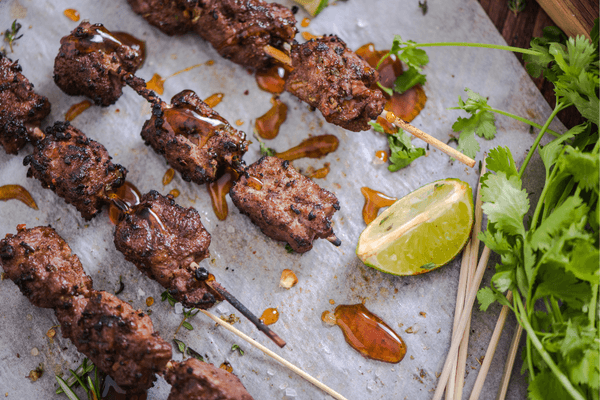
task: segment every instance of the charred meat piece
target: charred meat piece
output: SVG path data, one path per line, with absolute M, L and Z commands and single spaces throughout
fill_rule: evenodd
M 46 138 L 37 144 L 33 154 L 24 158 L 24 165 L 30 165 L 27 175 L 41 181 L 43 188 L 49 188 L 55 192 L 68 203 L 74 205 L 81 214 L 84 219 L 89 220 L 99 213 L 104 205 L 109 201 L 107 192 L 122 185 L 125 179 L 127 170 L 119 164 L 113 164 L 105 147 L 101 144 L 86 137 L 86 135 L 66 122 L 56 122 L 54 126 L 46 128 Z
M 211 239 L 210 235 L 202 225 L 199 213 L 193 208 L 184 208 L 176 204 L 172 196 L 165 197 L 154 190 L 142 196 L 139 206 L 135 206 L 116 227 L 114 241 L 116 248 L 124 254 L 126 259 L 136 265 L 138 269 L 170 291 L 173 297 L 187 307 L 209 308 L 218 300 L 224 299 L 205 282 L 209 277 L 207 269 L 191 267 L 191 263 L 200 261 L 209 255 L 208 249 Z
M 318 39 L 314 39 L 302 44 L 293 46 L 291 53 L 293 69 L 286 83 L 286 90 L 312 106 L 320 110 L 327 121 L 352 131 L 358 131 L 367 130 L 371 128 L 368 122 L 375 119 L 383 110 L 385 100 L 380 90 L 373 88 L 378 79 L 378 72 L 369 66 L 363 59 L 347 48 L 345 43 L 336 36 L 327 36 Z
M 144 124 L 141 134 L 146 143 L 152 147 L 158 154 L 162 154 L 173 168 L 181 173 L 183 179 L 200 184 L 214 181 L 222 170 L 227 166 L 238 168 L 242 161 L 243 154 L 247 151 L 248 143 L 245 139 L 245 134 L 235 129 L 224 119 L 199 98 L 193 91 L 185 90 L 172 97 L 171 106 L 161 101 L 154 104 L 153 109 L 153 116 Z
M 198 4 L 199 0 L 128 0 L 128 2 L 134 12 L 141 15 L 145 19 L 152 25 L 156 27 L 164 33 L 168 35 L 182 35 L 193 30 L 196 23 L 202 10 Z
M 70 339 L 80 352 L 88 356 L 99 369 L 112 377 L 121 388 L 131 393 L 140 393 L 150 388 L 156 378 L 155 374 L 163 370 L 172 356 L 171 346 L 154 331 L 152 321 L 143 312 L 134 310 L 129 304 L 106 292 L 94 291 L 89 298 L 75 297 L 72 301 L 72 307 L 68 309 L 57 309 L 56 314 L 61 326 L 63 337 Z
M 312 248 L 312 243 L 315 238 L 325 238 L 338 246 L 341 242 L 335 237 L 331 224 L 331 218 L 339 206 L 338 200 L 334 194 L 321 188 L 312 181 L 299 173 L 288 162 L 275 157 L 263 157 L 246 169 L 244 174 L 235 183 L 229 193 L 234 204 L 243 214 L 248 215 L 264 234 L 276 240 L 285 241 L 298 253 L 304 253 Z
M 259 69 L 264 69 L 272 65 L 272 59 L 262 50 L 266 44 L 276 48 L 282 49 L 284 43 L 292 43 L 297 32 L 296 21 L 291 10 L 277 3 L 270 3 L 260 0 L 204 0 L 202 5 L 203 11 L 196 24 L 196 32 L 204 39 L 211 43 L 221 56 L 243 66 Z
M 85 96 L 94 101 L 96 105 L 107 106 L 115 103 L 121 95 L 124 84 L 124 77 L 135 72 L 143 61 L 142 49 L 128 41 L 126 37 L 111 33 L 101 24 L 94 24 L 84 21 L 68 35 L 61 39 L 61 46 L 54 64 L 54 81 L 65 93 L 75 96 L 80 95 Z
M 172 362 L 165 374 L 165 378 L 172 386 L 170 394 L 167 400 L 251 400 L 253 399 L 236 376 L 211 364 L 199 361 L 193 357 L 181 362 Z
M 14 62 L 0 52 L 0 145 L 4 147 L 5 151 L 10 154 L 15 154 L 26 145 L 27 141 L 35 141 L 41 139 L 38 134 L 42 132 L 38 128 L 41 122 L 50 112 L 51 107 L 48 99 L 35 93 L 33 84 L 21 73 L 22 69 L 18 62 Z
M 16 283 L 23 294 L 37 307 L 50 308 L 59 308 L 67 306 L 73 296 L 80 296 L 88 297 L 92 288 L 92 279 L 86 275 L 78 258 L 71 250 L 67 243 L 50 227 L 38 227 L 27 230 L 24 224 L 17 227 L 17 235 L 7 234 L 5 239 L 0 240 L 0 265 L 8 277 Z

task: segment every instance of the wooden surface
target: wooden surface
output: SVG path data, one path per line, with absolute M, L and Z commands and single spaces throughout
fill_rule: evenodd
M 540 37 L 543 33 L 543 28 L 557 25 L 537 2 L 532 0 L 528 0 L 524 10 L 516 14 L 509 9 L 506 0 L 479 0 L 481 5 L 504 38 L 508 45 L 520 47 L 529 48 L 532 37 Z M 541 77 L 536 79 L 532 79 L 552 108 L 555 106 L 555 97 L 552 84 Z M 558 118 L 569 128 L 583 122 L 582 118 L 575 108 L 571 107 L 558 114 Z M 585 17 L 592 20 L 598 16 L 598 4 L 596 0 L 565 0 L 570 2 L 585 3 L 595 2 L 596 13 Z M 524 63 L 521 54 L 515 54 L 521 63 Z M 591 11 L 595 7 L 593 3 L 590 9 Z
M 564 32 L 569 36 L 583 35 L 590 38 L 589 34 L 594 24 L 594 19 L 598 17 L 599 9 L 597 0 L 537 0 L 541 7 Z

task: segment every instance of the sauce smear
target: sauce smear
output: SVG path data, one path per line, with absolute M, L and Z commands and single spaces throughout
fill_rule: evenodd
M 38 207 L 31 195 L 25 188 L 19 185 L 5 185 L 0 187 L 0 201 L 6 201 L 14 199 L 22 202 L 28 206 L 33 209 L 38 210 Z
M 284 67 L 275 65 L 269 69 L 262 71 L 258 71 L 255 76 L 257 85 L 259 86 L 259 88 L 270 93 L 277 94 L 281 94 L 284 90 L 285 82 L 289 76 L 289 72 Z
M 301 34 L 302 38 L 308 41 L 312 39 L 318 39 L 322 37 L 323 36 L 320 36 L 314 35 L 308 32 L 304 31 Z
M 361 303 L 352 305 L 341 305 L 337 306 L 333 314 L 326 310 L 322 315 L 322 320 L 327 323 L 337 325 L 341 328 L 347 343 L 356 350 L 366 357 L 372 359 L 390 363 L 398 363 L 403 359 L 406 353 L 406 346 L 402 338 L 380 318 L 376 315 L 372 313 Z
M 207 189 L 211 199 L 213 210 L 219 220 L 225 220 L 228 214 L 228 208 L 225 195 L 226 197 L 234 182 L 240 176 L 233 169 L 227 168 L 222 176 L 215 181 L 207 184 Z
M 113 36 L 118 39 L 122 43 L 130 47 L 135 50 L 141 55 L 142 59 L 141 63 L 139 68 L 141 68 L 145 61 L 147 53 L 146 49 L 146 45 L 145 41 L 141 40 L 130 34 L 126 32 L 120 31 L 115 31 L 117 32 L 112 32 Z
M 285 160 L 292 161 L 301 158 L 320 158 L 338 149 L 339 141 L 336 136 L 328 134 L 311 137 L 303 141 L 298 145 L 280 153 L 274 154 L 278 157 Z
M 387 151 L 383 150 L 379 150 L 375 152 L 375 156 L 379 161 L 380 159 L 382 164 L 388 161 L 388 155 Z
M 77 10 L 73 9 L 65 9 L 64 11 L 64 15 L 74 22 L 76 22 L 80 20 L 80 14 Z
M 168 193 L 174 197 L 172 198 L 177 198 L 180 194 L 180 192 L 177 188 L 173 189 Z
M 233 368 L 229 362 L 225 362 L 221 364 L 219 368 L 226 370 L 226 371 L 231 373 L 233 372 Z
M 130 182 L 126 181 L 123 185 L 108 195 L 110 198 L 116 200 L 121 206 L 117 206 L 114 202 L 110 204 L 109 211 L 109 218 L 112 223 L 116 225 L 121 221 L 124 216 L 127 209 L 139 204 L 140 202 L 141 195 L 138 189 Z
M 278 321 L 280 315 L 277 309 L 278 308 L 267 308 L 263 313 L 260 319 L 265 325 L 269 325 L 273 324 Z
M 276 97 L 271 99 L 272 107 L 267 113 L 256 119 L 255 126 L 257 132 L 263 139 L 273 139 L 278 135 L 280 126 L 286 121 L 288 107 Z
M 306 176 L 312 179 L 323 179 L 327 176 L 330 171 L 330 163 L 324 163 L 324 167 L 316 170 L 310 171 Z
M 164 84 L 166 80 L 170 78 L 198 67 L 205 64 L 201 63 L 186 68 L 176 72 L 164 78 L 157 73 L 153 74 L 152 78 L 146 83 L 146 88 L 154 91 L 161 96 L 164 92 Z M 207 62 L 206 64 L 211 65 Z
M 363 207 L 362 214 L 364 220 L 367 225 L 371 222 L 377 217 L 378 213 L 381 208 L 391 206 L 398 198 L 391 197 L 367 187 L 362 187 L 361 192 L 365 198 L 365 202 Z
M 303 20 L 301 22 L 301 26 L 304 27 L 308 27 L 311 21 L 309 18 L 303 18 Z
M 213 108 L 221 102 L 225 94 L 221 93 L 215 93 L 210 96 L 203 101 L 212 108 Z
M 84 101 L 75 104 L 71 106 L 67 112 L 65 114 L 65 120 L 70 121 L 74 119 L 79 115 L 90 107 L 91 107 L 92 103 L 88 100 L 84 100 Z
M 162 184 L 164 185 L 168 185 L 172 180 L 174 176 L 175 172 L 176 171 L 172 168 L 169 168 L 165 173 L 162 179 Z

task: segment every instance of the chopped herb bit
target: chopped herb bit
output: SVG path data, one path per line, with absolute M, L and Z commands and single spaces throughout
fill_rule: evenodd
M 254 135 L 257 140 L 258 140 L 260 147 L 260 152 L 261 156 L 273 156 L 278 152 L 272 148 L 267 147 L 257 134 L 255 131 Z
M 427 0 L 422 1 L 424 2 L 419 1 L 418 3 L 423 15 L 426 15 L 428 11 L 428 7 Z
M 285 247 L 285 251 L 286 249 L 287 253 L 292 254 L 294 253 L 294 251 L 290 244 L 286 244 Z
M 13 43 L 19 39 L 23 36 L 23 34 L 19 35 L 18 34 L 19 30 L 21 29 L 22 25 L 15 20 L 14 20 L 11 26 L 11 28 L 6 30 L 4 34 L 4 40 L 8 43 L 12 53 L 13 51 Z
M 182 341 L 174 338 L 173 340 L 176 345 L 179 352 L 185 355 L 186 349 L 187 349 L 187 345 Z
M 426 264 L 425 264 L 420 267 L 421 269 L 430 270 L 436 267 L 436 264 L 431 262 Z
M 60 387 L 56 391 L 57 394 L 63 393 L 71 400 L 80 400 L 72 389 L 78 386 L 83 387 L 87 394 L 89 400 L 101 399 L 101 393 L 106 375 L 100 372 L 86 357 L 76 370 L 69 369 L 71 376 L 66 380 L 58 376 L 55 377 Z M 93 373 L 93 380 L 92 377 L 92 371 Z
M 525 0 L 509 0 L 508 2 L 508 6 L 509 10 L 513 12 L 515 16 L 520 12 L 524 10 L 526 6 L 527 5 Z
M 424 50 L 417 48 L 417 43 L 411 40 L 405 41 L 399 35 L 395 35 L 391 48 L 388 54 L 381 58 L 377 67 L 379 67 L 386 58 L 393 54 L 400 60 L 408 66 L 408 70 L 404 71 L 395 81 L 394 88 L 397 92 L 400 88 L 402 93 L 417 84 L 424 84 L 426 80 L 426 76 L 423 72 L 422 68 L 429 62 L 429 58 Z M 389 90 L 384 90 L 389 94 L 391 94 Z M 425 8 L 427 6 L 425 1 Z
M 232 351 L 236 351 L 237 350 L 242 357 L 244 355 L 244 351 L 241 349 L 239 345 L 235 344 L 233 344 L 231 348 Z
M 35 369 L 30 371 L 28 376 L 26 377 L 32 381 L 30 382 L 34 382 L 36 381 L 43 375 L 44 371 L 43 363 L 40 363 Z
M 188 345 L 187 350 L 188 354 L 192 357 L 198 359 L 198 360 L 203 362 L 205 361 L 203 357 L 196 351 L 190 347 Z
M 169 292 L 170 291 L 166 290 L 165 291 L 161 293 L 161 300 L 162 302 L 167 301 L 172 306 L 174 306 L 177 302 Z

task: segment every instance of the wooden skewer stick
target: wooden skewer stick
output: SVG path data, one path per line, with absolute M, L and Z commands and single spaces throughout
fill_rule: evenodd
M 484 383 L 490 367 L 507 317 L 510 310 L 508 306 L 504 305 L 501 311 L 487 349 L 484 358 L 481 368 L 478 374 L 469 400 L 475 400 L 479 399 Z M 508 290 L 507 296 L 508 302 L 512 301 L 512 292 Z
M 393 123 L 420 139 L 439 149 L 441 151 L 456 159 L 469 167 L 473 168 L 476 161 L 470 158 L 448 145 L 442 142 L 430 135 L 413 126 L 399 118 L 396 117 L 393 113 L 384 111 L 385 117 L 390 123 Z M 292 61 L 288 54 L 267 44 L 263 49 L 267 55 L 269 55 L 288 67 L 292 68 Z
M 505 365 L 499 389 L 497 395 L 496 400 L 504 400 L 506 396 L 516 357 L 518 351 L 519 345 L 523 330 L 523 327 L 519 324 L 517 324 L 517 328 L 515 332 L 510 346 L 509 351 Z
M 214 290 L 218 293 L 249 320 L 262 332 L 280 347 L 283 348 L 286 344 L 286 342 L 268 327 L 236 298 L 219 284 L 215 281 L 206 280 L 205 282 Z M 193 262 L 189 265 L 195 269 L 200 268 L 199 264 Z
M 263 352 L 268 356 L 274 359 L 284 366 L 336 399 L 341 400 L 347 400 L 345 397 L 330 388 L 299 368 L 289 362 L 275 353 L 248 336 L 231 325 L 221 320 L 212 314 L 204 310 L 199 310 L 210 318 L 215 322 L 246 341 Z

